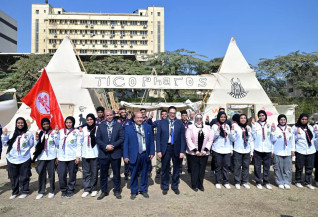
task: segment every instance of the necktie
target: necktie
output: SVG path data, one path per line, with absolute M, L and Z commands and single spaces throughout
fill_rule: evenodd
M 107 126 L 108 138 L 110 142 L 111 140 L 111 132 L 110 128 L 111 128 L 108 124 Z
M 173 143 L 174 145 L 174 133 L 173 120 L 169 121 L 171 122 L 170 128 L 171 128 L 170 136 L 171 140 L 170 140 L 172 145 Z
M 142 136 L 141 131 L 141 126 L 138 126 L 138 137 L 139 151 L 140 155 L 143 151 Z

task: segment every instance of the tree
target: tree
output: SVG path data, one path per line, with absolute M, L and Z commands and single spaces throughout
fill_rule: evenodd
M 11 66 L 9 68 L 12 72 L 5 78 L 4 85 L 4 89 L 15 88 L 17 91 L 17 95 L 18 99 L 23 98 L 29 91 L 33 86 L 39 77 L 41 73 L 41 69 L 43 69 L 48 63 L 51 58 L 50 54 L 38 55 L 32 54 L 25 57 L 20 56 L 15 58 L 19 59 Z
M 273 59 L 261 59 L 256 68 L 257 73 L 260 80 L 265 90 L 270 93 L 275 95 L 275 93 L 282 94 L 287 94 L 287 87 L 291 86 L 302 91 L 303 95 L 309 97 L 313 97 L 318 96 L 318 53 L 301 53 L 298 51 L 289 54 L 285 56 L 279 56 Z

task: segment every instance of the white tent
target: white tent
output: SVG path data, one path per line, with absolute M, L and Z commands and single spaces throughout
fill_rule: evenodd
M 229 109 L 239 105 L 242 107 L 251 108 L 255 115 L 257 115 L 257 111 L 262 109 L 266 111 L 268 115 L 268 120 L 275 122 L 277 121 L 278 112 L 277 111 L 256 77 L 255 70 L 251 69 L 238 47 L 234 38 L 232 38 L 218 72 L 212 75 L 218 80 L 212 88 L 212 92 L 209 99 L 208 98 L 204 114 L 214 118 L 217 113 L 219 108 L 224 107 L 228 113 Z
M 14 94 L 13 99 L 3 100 L 5 101 L 0 101 L 0 123 L 3 127 L 4 126 L 9 123 L 9 122 L 14 115 L 18 109 L 17 104 L 15 93 L 16 93 L 16 89 L 12 88 L 13 89 L 10 89 L 0 92 L 0 96 L 1 96 L 7 93 L 12 93 Z
M 83 73 L 84 74 L 81 70 L 74 51 L 71 41 L 69 37 L 65 37 L 63 41 L 54 55 L 48 64 L 46 68 L 50 81 L 58 101 L 61 107 L 63 114 L 64 118 L 69 115 L 73 116 L 76 120 L 76 127 L 86 121 L 85 120 L 87 114 L 90 113 L 96 114 L 94 105 L 88 89 L 81 88 L 81 82 Z M 30 118 L 31 109 L 23 103 L 19 109 L 6 127 L 7 127 L 9 131 L 13 131 L 15 126 L 15 122 L 16 118 L 20 117 L 24 117 L 31 126 L 30 130 L 34 132 L 38 129 L 35 121 Z

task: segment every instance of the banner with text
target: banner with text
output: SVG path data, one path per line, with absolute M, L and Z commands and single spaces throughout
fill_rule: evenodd
M 165 76 L 131 75 L 108 75 L 88 74 L 84 74 L 82 80 L 82 88 L 98 88 L 121 89 L 199 89 L 211 89 L 215 86 L 216 79 L 213 75 L 209 76 L 201 76 L 197 75 L 191 76 Z

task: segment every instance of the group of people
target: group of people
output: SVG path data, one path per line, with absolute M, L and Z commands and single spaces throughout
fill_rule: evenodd
M 212 155 L 211 168 L 211 175 L 215 174 L 217 189 L 221 189 L 223 184 L 226 189 L 230 189 L 229 180 L 229 170 L 234 174 L 235 189 L 243 187 L 249 189 L 249 168 L 251 160 L 254 165 L 254 175 L 257 189 L 267 188 L 271 190 L 269 175 L 270 168 L 273 163 L 276 184 L 281 189 L 289 189 L 292 181 L 292 156 L 296 157 L 295 185 L 300 188 L 304 185 L 313 190 L 312 173 L 315 166 L 315 181 L 318 186 L 318 126 L 309 126 L 307 114 L 301 114 L 295 126 L 291 127 L 287 125 L 287 116 L 279 115 L 277 125 L 268 122 L 266 111 L 260 110 L 257 115 L 258 121 L 252 120 L 249 126 L 247 114 L 235 114 L 232 118 L 232 122 L 228 119 L 224 109 L 220 109 L 216 118 L 210 122 L 208 116 L 205 121 L 202 114 L 191 112 L 189 117 L 187 111 L 181 111 L 181 119 L 176 119 L 177 109 L 172 105 L 168 110 L 161 110 L 161 119 L 153 122 L 152 115 L 146 117 L 146 109 L 141 109 L 129 119 L 125 108 L 120 108 L 117 117 L 112 110 L 106 110 L 102 107 L 97 108 L 97 118 L 92 114 L 86 115 L 86 123 L 75 129 L 75 119 L 70 116 L 65 119 L 65 128 L 52 127 L 49 119 L 45 118 L 41 119 L 41 129 L 33 135 L 30 131 L 24 118 L 17 118 L 15 129 L 10 135 L 5 127 L 1 136 L 2 145 L 7 146 L 7 154 L 8 174 L 11 182 L 12 192 L 10 199 L 16 198 L 20 192 L 19 198 L 24 198 L 28 196 L 32 162 L 37 162 L 36 171 L 38 175 L 38 194 L 35 199 L 44 198 L 48 173 L 49 187 L 48 199 L 55 197 L 55 170 L 58 175 L 61 197 L 73 197 L 79 163 L 82 162 L 82 177 L 84 190 L 82 197 L 97 196 L 98 171 L 100 171 L 100 185 L 101 193 L 96 199 L 100 200 L 109 194 L 108 184 L 110 166 L 112 171 L 113 191 L 116 198 L 121 200 L 121 161 L 123 157 L 125 181 L 130 178 L 131 200 L 135 199 L 139 194 L 148 199 L 148 179 L 152 170 L 151 160 L 155 157 L 157 170 L 156 178 L 161 177 L 161 188 L 163 195 L 167 194 L 170 187 L 175 194 L 180 194 L 179 185 L 185 155 L 187 170 L 191 177 L 191 184 L 194 191 L 204 191 L 203 182 L 209 155 Z M 31 157 L 31 149 L 34 145 L 36 149 Z M 301 176 L 305 167 L 305 179 Z

